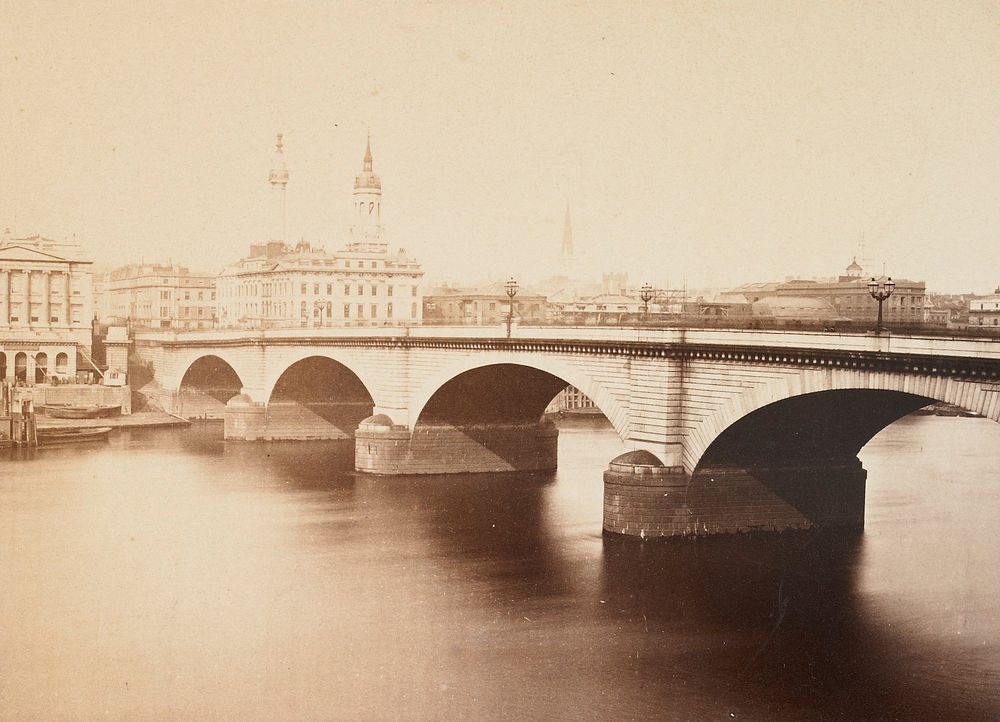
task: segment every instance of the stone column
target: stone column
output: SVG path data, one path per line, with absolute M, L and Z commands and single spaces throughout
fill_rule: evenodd
M 40 315 L 40 320 L 46 328 L 51 326 L 51 271 L 42 271 L 42 295 Z
M 4 279 L 4 302 L 5 306 L 4 315 L 2 319 L 5 326 L 10 327 L 10 313 L 11 291 L 10 287 L 11 283 L 11 271 L 7 269 L 2 271 Z
M 64 272 L 64 294 L 65 298 L 64 303 L 63 317 L 64 323 L 67 327 L 70 327 L 72 322 L 71 313 L 71 272 Z
M 29 327 L 32 325 L 31 319 L 32 309 L 32 302 L 31 297 L 32 285 L 31 280 L 32 274 L 30 270 L 24 271 L 25 277 L 25 289 L 24 293 L 26 310 L 24 320 Z

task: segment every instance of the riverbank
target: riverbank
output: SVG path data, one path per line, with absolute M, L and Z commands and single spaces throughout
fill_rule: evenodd
M 38 413 L 36 417 L 38 429 L 55 428 L 67 429 L 72 428 L 87 428 L 102 427 L 125 428 L 156 427 L 185 426 L 191 424 L 187 419 L 161 411 L 140 411 L 127 415 L 87 419 L 67 419 L 51 418 Z

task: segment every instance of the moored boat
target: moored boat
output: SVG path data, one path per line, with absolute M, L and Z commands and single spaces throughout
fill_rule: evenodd
M 101 406 L 97 405 L 85 406 L 77 406 L 66 404 L 46 404 L 42 408 L 46 416 L 53 418 L 80 419 L 103 418 L 120 415 L 121 411 L 121 405 L 115 405 Z
M 106 440 L 113 427 L 71 428 L 46 428 L 42 427 L 37 429 L 38 446 L 44 446 L 101 441 Z

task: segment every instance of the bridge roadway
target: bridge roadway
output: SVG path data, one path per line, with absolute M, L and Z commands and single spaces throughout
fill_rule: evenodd
M 401 474 L 551 470 L 557 465 L 557 429 L 540 419 L 548 402 L 569 383 L 593 399 L 631 451 L 611 462 L 605 474 L 605 530 L 645 537 L 689 535 L 828 526 L 863 527 L 865 473 L 856 454 L 885 425 L 937 399 L 1000 421 L 1000 339 L 715 329 L 519 327 L 508 340 L 497 328 L 424 326 L 141 333 L 135 337 L 134 360 L 152 372 L 153 380 L 142 391 L 176 414 L 224 416 L 226 439 L 265 440 L 354 437 L 357 470 L 377 474 Z

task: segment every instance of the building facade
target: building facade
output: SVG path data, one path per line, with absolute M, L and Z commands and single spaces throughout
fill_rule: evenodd
M 870 296 L 867 285 L 870 280 L 856 260 L 852 260 L 844 275 L 835 278 L 816 280 L 793 279 L 782 283 L 752 284 L 719 295 L 719 301 L 742 300 L 751 303 L 758 303 L 767 297 L 813 299 L 824 303 L 833 309 L 833 319 L 844 321 L 876 321 L 878 314 L 878 303 Z M 926 291 L 925 282 L 895 278 L 895 291 L 883 304 L 884 322 L 892 324 L 923 324 Z M 814 320 L 822 321 L 830 319 L 823 306 L 816 306 L 821 312 Z M 880 275 L 876 280 L 883 282 L 886 278 Z
M 341 251 L 329 253 L 304 241 L 291 246 L 282 238 L 251 246 L 249 255 L 223 271 L 216 279 L 218 324 L 223 327 L 338 326 L 387 325 L 418 323 L 422 320 L 422 267 L 401 248 L 391 254 L 381 215 L 382 190 L 380 177 L 373 172 L 370 139 L 363 160 L 362 172 L 356 176 L 354 187 L 354 213 L 347 244 Z M 279 146 L 271 176 L 273 192 L 284 194 L 288 181 L 288 172 L 284 162 L 283 147 Z
M 130 264 L 94 276 L 94 314 L 102 323 L 126 325 L 132 328 L 163 329 L 171 328 L 184 330 L 212 328 L 215 321 L 216 298 L 215 277 L 207 274 L 191 273 L 188 268 L 172 264 Z
M 993 295 L 973 299 L 969 299 L 968 328 L 1000 328 L 1000 287 L 998 287 Z
M 497 282 L 478 288 L 459 288 L 447 286 L 435 288 L 423 298 L 425 322 L 446 325 L 485 325 L 490 326 L 504 324 L 510 312 L 510 300 L 506 293 L 503 283 Z M 531 325 L 546 323 L 549 319 L 549 308 L 546 296 L 529 292 L 517 294 L 514 299 L 513 320 L 518 323 Z
M 19 239 L 6 234 L 0 242 L 0 378 L 9 382 L 44 383 L 56 378 L 66 381 L 75 380 L 78 371 L 89 367 L 87 360 L 91 346 L 91 320 L 92 298 L 91 260 L 82 259 L 78 245 L 61 243 L 36 235 Z

